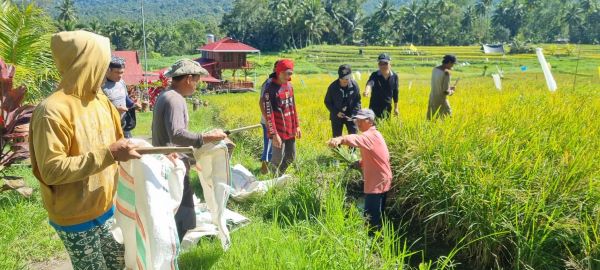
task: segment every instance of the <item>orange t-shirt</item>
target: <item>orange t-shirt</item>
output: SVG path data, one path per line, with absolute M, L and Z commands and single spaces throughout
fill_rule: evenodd
M 343 144 L 359 148 L 361 153 L 361 167 L 363 171 L 364 183 L 364 193 L 369 194 L 380 194 L 389 191 L 391 186 L 392 174 L 390 164 L 390 157 L 388 149 L 383 137 L 379 131 L 374 126 L 359 135 L 348 135 L 343 137 Z

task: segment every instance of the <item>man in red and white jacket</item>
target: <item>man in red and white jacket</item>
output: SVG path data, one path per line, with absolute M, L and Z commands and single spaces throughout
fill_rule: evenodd
M 295 140 L 301 136 L 296 108 L 293 88 L 290 82 L 293 74 L 294 64 L 292 60 L 284 59 L 279 61 L 276 67 L 276 76 L 264 86 L 263 103 L 269 136 L 273 144 L 272 157 L 271 161 L 272 171 L 278 174 L 284 173 L 289 165 L 295 160 L 296 152 Z

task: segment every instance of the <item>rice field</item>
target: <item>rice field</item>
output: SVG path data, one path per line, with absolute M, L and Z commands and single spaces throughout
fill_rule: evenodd
M 332 156 L 325 144 L 331 133 L 327 113 L 322 103 L 328 84 L 334 80 L 337 65 L 347 61 L 363 73 L 358 84 L 364 87 L 368 74 L 376 65 L 373 60 L 379 52 L 391 52 L 395 69 L 401 74 L 400 116 L 379 126 L 391 151 L 395 177 L 394 198 L 390 212 L 399 242 L 409 241 L 409 252 L 416 252 L 418 258 L 452 256 L 459 269 L 600 269 L 600 165 L 595 161 L 600 159 L 600 89 L 598 47 L 582 47 L 579 65 L 576 56 L 547 56 L 560 88 L 556 93 L 549 92 L 535 55 L 525 55 L 488 57 L 469 48 L 423 48 L 430 53 L 422 57 L 394 55 L 394 48 L 370 48 L 363 50 L 364 60 L 357 57 L 358 48 L 324 46 L 310 48 L 300 52 L 277 56 L 298 59 L 298 66 L 294 80 L 301 124 L 304 136 L 299 142 L 299 173 L 320 170 L 328 164 L 323 162 L 323 156 Z M 453 76 L 461 78 L 457 94 L 450 98 L 455 116 L 444 121 L 425 122 L 427 99 L 429 91 L 428 78 L 430 70 L 446 51 L 456 54 L 460 62 Z M 255 94 L 207 96 L 206 100 L 216 109 L 225 126 L 236 126 L 258 122 L 259 113 L 255 103 L 259 96 Z M 498 70 L 504 71 L 503 90 L 497 91 L 489 74 Z M 312 69 L 327 69 L 327 73 L 303 74 L 302 62 L 312 58 Z M 249 153 L 257 157 L 260 145 L 258 131 Z M 486 77 L 481 77 L 484 64 L 491 70 Z M 522 65 L 530 66 L 526 72 L 519 70 Z M 448 247 L 440 253 L 440 246 Z M 318 163 L 311 167 L 310 160 Z M 273 61 L 272 56 L 264 65 Z M 575 82 L 575 68 L 578 74 Z
M 298 142 L 298 161 L 290 170 L 295 179 L 287 187 L 270 191 L 263 199 L 243 204 L 230 202 L 229 207 L 249 217 L 251 224 L 232 233 L 232 247 L 224 253 L 217 239 L 205 239 L 194 249 L 180 256 L 180 269 L 600 269 L 600 164 L 600 73 L 600 46 L 583 46 L 569 57 L 558 44 L 554 55 L 546 55 L 558 84 L 558 92 L 548 92 L 536 55 L 485 56 L 475 47 L 418 47 L 420 55 L 407 55 L 404 47 L 365 47 L 359 56 L 359 47 L 339 46 L 314 46 L 300 51 L 252 56 L 258 65 L 257 79 L 260 84 L 268 73 L 275 59 L 283 57 L 296 60 L 296 71 L 293 79 L 303 135 Z M 389 219 L 383 231 L 372 239 L 367 236 L 360 208 L 360 173 L 347 171 L 344 164 L 336 166 L 335 157 L 325 144 L 331 135 L 328 113 L 323 103 L 326 88 L 336 77 L 337 65 L 351 63 L 362 88 L 370 74 L 376 67 L 375 57 L 382 52 L 391 53 L 393 60 L 393 68 L 400 76 L 400 116 L 379 125 L 392 155 L 394 185 L 387 209 Z M 35 181 L 28 170 L 20 168 L 14 172 L 24 175 L 35 191 L 32 199 L 22 199 L 12 194 L 0 193 L 0 250 L 0 269 L 35 269 L 34 265 L 52 258 L 65 259 L 64 249 L 47 222 Z M 216 127 L 232 128 L 259 123 L 258 93 L 200 96 L 210 105 L 190 114 L 191 129 L 201 131 Z M 446 52 L 456 54 L 459 61 L 452 78 L 461 78 L 456 94 L 449 99 L 455 116 L 443 121 L 425 122 L 431 70 Z M 232 164 L 241 163 L 257 174 L 260 167 L 261 133 L 257 130 L 232 137 L 237 145 Z M 149 137 L 151 113 L 141 113 L 134 136 Z M 503 72 L 502 90 L 496 90 L 490 74 Z M 153 59 L 153 67 L 168 66 L 173 59 Z M 200 192 L 200 185 L 195 183 L 196 192 Z M 368 100 L 363 99 L 363 107 L 368 106 Z

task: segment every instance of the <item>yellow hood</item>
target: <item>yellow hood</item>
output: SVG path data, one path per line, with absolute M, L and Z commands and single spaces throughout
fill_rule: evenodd
M 99 93 L 109 65 L 111 55 L 109 39 L 99 35 L 84 31 L 73 31 L 69 32 L 61 32 L 53 35 L 51 39 L 51 48 L 53 57 L 58 70 L 62 77 L 57 90 L 78 97 L 84 101 L 88 101 L 96 97 L 97 93 Z

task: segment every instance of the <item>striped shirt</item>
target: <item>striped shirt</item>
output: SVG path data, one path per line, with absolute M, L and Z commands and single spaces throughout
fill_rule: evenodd
M 293 86 L 288 82 L 282 85 L 278 84 L 275 80 L 271 80 L 265 85 L 265 89 L 263 97 L 268 130 L 270 136 L 277 134 L 284 140 L 294 139 L 299 125 L 294 96 Z

